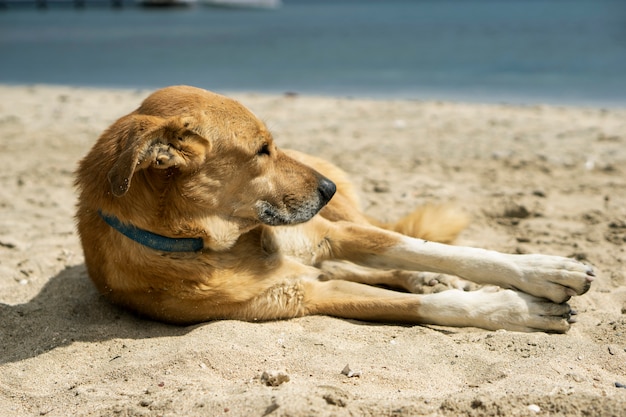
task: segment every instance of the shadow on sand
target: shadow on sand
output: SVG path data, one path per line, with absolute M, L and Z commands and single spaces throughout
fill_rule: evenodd
M 138 339 L 168 336 L 183 336 L 195 327 L 179 327 L 141 319 L 110 304 L 100 296 L 88 278 L 84 264 L 66 268 L 48 282 L 35 298 L 26 303 L 12 306 L 0 303 L 0 363 L 14 362 L 37 356 L 58 347 L 68 345 L 76 341 L 94 342 L 118 338 Z

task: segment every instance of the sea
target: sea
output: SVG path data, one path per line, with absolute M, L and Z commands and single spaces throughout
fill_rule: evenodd
M 189 7 L 146 7 L 126 0 L 121 7 L 111 7 L 111 3 L 86 1 L 83 7 L 75 7 L 73 1 L 53 2 L 42 8 L 26 0 L 0 0 L 0 84 L 53 84 L 96 87 L 153 88 L 176 84 L 189 84 L 221 92 L 260 92 L 359 97 L 481 102 L 563 104 L 626 107 L 626 0 L 283 0 L 281 8 L 269 10 L 214 8 L 200 2 Z

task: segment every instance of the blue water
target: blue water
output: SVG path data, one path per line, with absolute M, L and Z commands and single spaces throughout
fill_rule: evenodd
M 626 1 L 622 0 L 313 0 L 284 0 L 284 7 L 273 11 L 215 9 L 203 6 L 179 9 L 148 9 L 130 6 L 116 9 L 88 4 L 83 10 L 51 5 L 47 10 L 10 6 L 0 12 L 0 83 L 45 83 L 113 87 L 151 88 L 184 83 L 220 91 L 300 92 L 313 94 L 483 101 L 626 105 Z

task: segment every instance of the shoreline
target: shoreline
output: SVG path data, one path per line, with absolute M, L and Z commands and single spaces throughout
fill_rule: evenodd
M 383 220 L 394 220 L 423 203 L 455 203 L 473 218 L 457 243 L 513 253 L 543 253 L 575 257 L 594 266 L 598 275 L 588 294 L 570 300 L 579 318 L 567 334 L 522 333 L 433 326 L 383 325 L 324 317 L 307 317 L 267 323 L 220 321 L 180 328 L 144 320 L 109 305 L 99 296 L 87 276 L 74 224 L 73 169 L 104 129 L 116 119 L 137 108 L 150 89 L 111 89 L 40 85 L 15 86 L 0 84 L 0 247 L 0 415 L 157 415 L 180 416 L 225 415 L 319 416 L 380 415 L 414 416 L 513 415 L 615 416 L 626 410 L 626 390 L 615 384 L 626 384 L 626 139 L 626 109 L 583 108 L 542 105 L 511 105 L 346 98 L 241 92 L 231 94 L 267 122 L 280 147 L 296 149 L 323 157 L 345 169 L 358 187 L 365 213 Z M 275 388 L 263 384 L 261 374 L 275 370 L 285 372 L 291 380 Z M 346 365 L 362 374 L 352 379 L 341 373 Z
M 294 96 L 342 99 L 390 101 L 444 102 L 462 104 L 518 106 L 525 107 L 542 106 L 588 108 L 594 108 L 615 110 L 626 109 L 626 98 L 619 99 L 568 97 L 543 96 L 535 94 L 525 94 L 517 93 L 505 94 L 460 92 L 452 89 L 447 90 L 413 87 L 411 91 L 398 91 L 390 93 L 388 88 L 384 87 L 377 88 L 381 92 L 348 90 L 333 93 L 332 88 L 318 89 L 314 88 L 292 89 L 242 89 L 230 88 L 218 89 L 203 85 L 193 85 L 198 87 L 208 89 L 224 95 L 239 95 Z M 0 81 L 0 86 L 15 87 L 34 87 L 69 88 L 93 90 L 132 91 L 153 91 L 167 85 L 157 86 L 146 85 L 137 87 L 121 85 L 101 85 L 30 83 Z

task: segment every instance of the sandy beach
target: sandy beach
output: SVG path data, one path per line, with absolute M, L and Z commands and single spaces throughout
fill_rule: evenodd
M 424 203 L 453 202 L 468 213 L 473 221 L 457 243 L 513 253 L 543 253 L 573 257 L 593 265 L 598 275 L 589 293 L 570 301 L 579 318 L 567 334 L 522 333 L 427 326 L 382 325 L 325 317 L 310 317 L 267 323 L 220 321 L 189 327 L 176 327 L 140 319 L 103 301 L 89 280 L 74 225 L 73 170 L 107 125 L 137 107 L 150 91 L 110 90 L 48 86 L 0 86 L 0 416 L 328 416 L 624 416 L 626 400 L 626 109 L 524 106 L 246 94 L 233 95 L 266 121 L 281 148 L 292 148 L 327 158 L 349 172 L 360 191 L 364 211 L 383 220 L 395 219 Z M 273 387 L 262 374 L 279 372 L 288 380 Z M 341 372 L 347 365 L 354 372 L 349 376 Z

